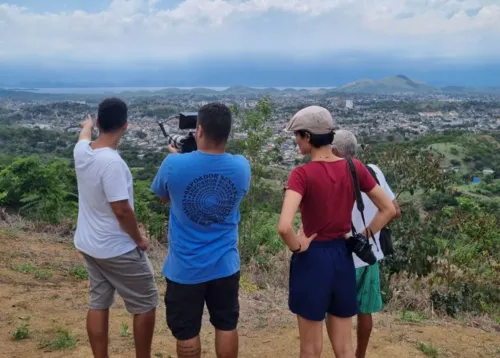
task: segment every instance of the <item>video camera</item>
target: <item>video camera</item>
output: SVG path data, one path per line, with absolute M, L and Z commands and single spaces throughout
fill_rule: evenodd
M 163 134 L 167 139 L 168 144 L 178 149 L 180 153 L 188 153 L 197 150 L 197 146 L 193 132 L 189 132 L 186 136 L 180 135 L 172 135 L 167 133 L 162 122 L 158 122 L 158 123 Z M 190 129 L 196 129 L 197 117 L 197 112 L 182 112 L 177 116 L 170 117 L 167 121 L 173 119 L 179 119 L 179 130 Z

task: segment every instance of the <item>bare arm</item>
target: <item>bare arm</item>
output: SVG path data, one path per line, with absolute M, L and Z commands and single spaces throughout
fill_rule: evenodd
M 376 233 L 380 231 L 385 225 L 395 217 L 396 213 L 396 209 L 393 203 L 383 189 L 377 184 L 370 192 L 366 193 L 370 199 L 378 209 L 377 213 L 371 222 L 367 225 L 367 229 L 369 228 L 372 233 Z M 366 236 L 367 230 L 365 229 L 362 233 Z
M 299 249 L 300 244 L 298 240 L 293 226 L 293 222 L 302 198 L 300 194 L 296 192 L 288 189 L 285 193 L 282 209 L 278 225 L 278 232 L 282 239 L 291 251 Z
M 392 202 L 395 208 L 396 212 L 395 216 L 392 218 L 395 219 L 400 218 L 402 214 L 401 215 L 401 210 L 398 202 L 395 198 Z
M 293 222 L 303 196 L 292 190 L 286 190 L 284 200 L 278 226 L 278 232 L 282 239 L 289 248 L 290 250 L 303 252 L 308 249 L 310 242 L 318 235 L 314 234 L 310 237 L 306 237 L 301 228 L 297 236 L 293 226 Z
M 137 220 L 133 209 L 129 202 L 129 191 L 127 177 L 131 176 L 129 169 L 123 161 L 115 158 L 109 161 L 105 167 L 100 178 L 106 200 L 110 203 L 111 208 L 121 227 L 143 251 L 148 249 L 149 241 L 146 237 L 142 237 L 138 227 Z
M 79 136 L 79 141 L 82 140 L 87 140 L 91 141 L 92 137 L 92 132 L 94 124 L 91 115 L 89 114 L 86 121 L 83 122 L 79 125 L 83 128 L 82 129 Z
M 123 200 L 110 203 L 112 209 L 121 227 L 136 243 L 136 244 L 140 245 L 143 239 L 141 234 L 139 230 L 136 218 L 134 211 L 127 200 Z

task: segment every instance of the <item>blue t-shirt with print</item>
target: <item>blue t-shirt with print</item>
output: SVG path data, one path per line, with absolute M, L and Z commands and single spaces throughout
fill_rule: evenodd
M 223 154 L 211 154 L 195 151 L 190 153 L 168 155 L 163 162 L 152 184 L 151 190 L 160 197 L 170 197 L 169 237 L 169 249 L 163 268 L 163 273 L 169 280 L 184 284 L 195 284 L 233 275 L 240 270 L 240 259 L 238 249 L 238 226 L 240 219 L 239 204 L 249 189 L 251 175 L 249 161 L 241 155 Z

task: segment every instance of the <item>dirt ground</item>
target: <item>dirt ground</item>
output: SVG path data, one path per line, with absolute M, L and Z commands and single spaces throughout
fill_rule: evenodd
M 0 230 L 0 357 L 92 357 L 85 330 L 85 320 L 87 304 L 87 281 L 81 274 L 82 260 L 72 246 L 71 240 Z M 487 332 L 479 328 L 472 328 L 461 325 L 458 321 L 448 322 L 429 320 L 413 323 L 401 319 L 401 315 L 380 314 L 375 317 L 375 328 L 369 349 L 368 357 L 500 357 L 500 335 L 498 331 Z M 287 310 L 285 296 L 266 291 L 247 292 L 243 289 L 241 300 L 240 347 L 240 356 L 266 358 L 297 357 L 299 344 L 294 318 Z M 131 316 L 125 311 L 122 300 L 118 298 L 111 312 L 110 333 L 110 357 L 134 357 Z M 162 301 L 157 314 L 157 322 L 153 345 L 153 357 L 175 357 L 175 342 L 167 328 L 164 317 L 165 309 Z M 203 357 L 215 357 L 213 345 L 214 334 L 205 317 L 202 333 Z M 15 340 L 12 334 L 29 318 L 28 338 Z M 325 335 L 324 357 L 334 357 Z M 164 292 L 164 282 L 158 274 L 159 292 Z M 66 335 L 61 338 L 60 329 L 66 330 Z

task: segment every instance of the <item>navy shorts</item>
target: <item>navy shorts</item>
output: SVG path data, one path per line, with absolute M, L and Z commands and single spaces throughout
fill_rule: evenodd
M 345 318 L 357 315 L 356 274 L 352 254 L 346 247 L 345 238 L 326 241 L 312 242 L 308 250 L 302 253 L 293 254 L 291 259 L 289 285 L 289 309 L 295 314 L 312 321 L 324 321 L 326 313 L 339 317 Z

